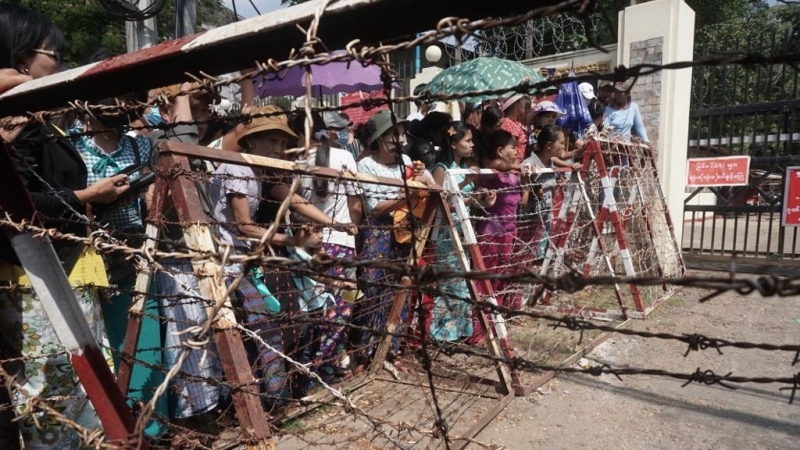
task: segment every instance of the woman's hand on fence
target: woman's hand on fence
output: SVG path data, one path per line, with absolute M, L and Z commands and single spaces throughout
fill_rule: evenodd
M 349 223 L 341 223 L 333 222 L 332 228 L 338 231 L 344 232 L 350 235 L 354 236 L 358 234 L 358 228 L 355 224 Z
M 476 191 L 477 201 L 481 208 L 486 209 L 491 208 L 495 203 L 497 199 L 497 195 L 495 191 L 491 191 L 481 188 Z
M 25 128 L 24 124 L 26 124 L 28 120 L 25 116 L 17 116 L 15 117 L 9 117 L 0 119 L 0 138 L 7 143 L 13 143 Z
M 334 280 L 334 287 L 336 287 L 343 290 L 357 290 L 358 288 L 356 283 L 351 281 L 340 280 L 336 280 L 335 282 Z
M 582 163 L 576 162 L 569 166 L 574 170 L 581 170 L 583 167 Z
M 561 176 L 559 176 L 558 178 L 557 176 L 556 182 L 559 187 L 561 187 L 565 185 L 567 181 L 565 177 Z
M 530 177 L 536 174 L 536 168 L 531 165 L 531 164 L 527 163 L 526 164 L 522 164 L 520 167 L 520 171 L 523 176 L 527 176 Z

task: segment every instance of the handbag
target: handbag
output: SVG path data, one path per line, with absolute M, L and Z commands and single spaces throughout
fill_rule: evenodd
M 396 242 L 400 244 L 409 244 L 412 240 L 412 233 L 410 229 L 411 220 L 409 216 L 409 209 L 406 201 L 406 204 L 394 212 L 393 221 L 393 234 Z M 411 214 L 417 219 L 422 219 L 427 204 L 428 196 L 428 191 L 420 191 L 420 197 L 410 199 L 412 207 Z M 413 173 L 411 168 L 407 168 L 405 176 L 407 180 L 413 178 Z

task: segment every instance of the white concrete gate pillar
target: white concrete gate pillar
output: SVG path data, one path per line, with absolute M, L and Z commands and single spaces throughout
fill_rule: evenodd
M 690 69 L 668 70 L 639 78 L 631 91 L 632 98 L 640 107 L 644 124 L 653 147 L 662 186 L 674 225 L 675 236 L 680 248 L 683 226 L 683 205 L 685 194 L 686 166 L 692 73 Z M 617 63 L 628 67 L 643 63 L 666 64 L 678 61 L 688 61 L 693 59 L 693 45 L 695 13 L 683 0 L 654 0 L 628 7 L 619 14 L 618 42 L 619 46 Z

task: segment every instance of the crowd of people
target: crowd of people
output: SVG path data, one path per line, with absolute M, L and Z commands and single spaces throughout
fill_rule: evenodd
M 343 113 L 287 113 L 274 106 L 244 107 L 243 113 L 258 113 L 250 122 L 223 127 L 210 120 L 215 94 L 174 95 L 191 84 L 158 88 L 144 95 L 104 100 L 101 104 L 130 104 L 149 98 L 173 98 L 171 103 L 134 113 L 65 115 L 49 122 L 0 130 L 0 135 L 47 226 L 84 238 L 98 222 L 115 238 L 140 247 L 153 189 L 131 192 L 133 180 L 157 168 L 161 143 L 173 141 L 285 160 L 295 159 L 296 153 L 286 151 L 309 140 L 311 165 L 443 187 L 448 169 L 493 169 L 491 176 L 456 174 L 457 188 L 474 220 L 486 269 L 504 271 L 521 240 L 534 248 L 521 263 L 534 265 L 545 256 L 550 229 L 553 192 L 566 176 L 536 171 L 546 168 L 578 168 L 585 140 L 604 126 L 647 139 L 636 104 L 630 102 L 630 85 L 614 84 L 599 89 L 612 92 L 603 101 L 582 86 L 594 124 L 585 132 L 566 132 L 555 125 L 563 112 L 554 103 L 523 94 L 464 106 L 461 122 L 422 103 L 413 120 L 401 120 L 388 111 L 377 111 L 359 133 Z M 264 267 L 228 263 L 224 268 L 226 283 L 238 283 L 232 302 L 239 320 L 260 338 L 246 343 L 265 408 L 273 414 L 293 398 L 303 398 L 317 383 L 278 355 L 291 355 L 328 384 L 364 371 L 372 356 L 393 302 L 395 275 L 384 266 L 335 265 L 322 275 L 283 266 Z M 402 188 L 304 176 L 299 191 L 290 197 L 292 179 L 281 171 L 191 160 L 202 203 L 221 245 L 238 254 L 250 254 L 266 237 L 272 253 L 301 262 L 322 254 L 341 260 L 407 261 L 414 239 L 407 223 L 425 201 L 424 191 L 413 191 L 412 210 Z M 0 356 L 4 369 L 19 385 L 10 392 L 0 388 L 0 402 L 14 408 L 0 408 L 0 446 L 14 449 L 20 432 L 27 448 L 73 449 L 78 447 L 79 435 L 62 421 L 13 421 L 15 414 L 25 414 L 25 397 L 58 396 L 55 406 L 69 420 L 92 429 L 98 419 L 25 272 L 7 245 L 0 254 L 0 284 L 14 289 L 0 289 Z M 136 367 L 129 394 L 135 401 L 149 401 L 160 375 L 157 367 L 173 367 L 187 340 L 203 338 L 186 332 L 207 320 L 208 300 L 201 299 L 198 276 L 185 259 L 161 259 L 146 303 Z M 76 241 L 58 240 L 53 243 L 97 341 L 110 350 L 110 366 L 118 371 L 136 276 L 134 265 L 121 255 L 100 254 Z M 0 16 L 0 91 L 58 72 L 65 39 L 55 26 L 20 5 L 1 3 Z M 205 416 L 218 415 L 229 394 L 217 380 L 224 376 L 212 339 L 206 353 L 194 351 L 157 405 L 158 418 L 146 430 L 150 436 L 161 436 L 169 423 L 201 429 Z M 404 330 L 425 339 L 477 345 L 486 338 L 463 278 L 441 280 L 436 295 L 417 299 L 425 313 L 414 318 L 409 305 L 400 314 Z M 430 255 L 421 262 L 445 269 L 461 270 L 454 237 L 448 230 L 431 243 Z M 168 200 L 158 249 L 169 253 L 188 249 L 176 212 Z M 500 306 L 521 308 L 521 293 L 494 279 Z M 253 85 L 242 83 L 243 105 L 253 104 Z M 391 353 L 395 358 L 411 344 L 394 338 Z M 280 204 L 289 197 L 289 216 L 280 217 Z

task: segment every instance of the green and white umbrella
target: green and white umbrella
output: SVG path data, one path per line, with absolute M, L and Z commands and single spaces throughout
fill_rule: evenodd
M 480 57 L 451 67 L 436 75 L 427 85 L 427 89 L 433 94 L 451 95 L 477 91 L 504 89 L 515 87 L 527 80 L 531 84 L 547 81 L 535 70 L 518 62 L 492 57 Z M 512 95 L 509 93 L 503 94 L 483 94 L 467 97 L 476 102 Z M 531 89 L 532 94 L 536 89 Z

